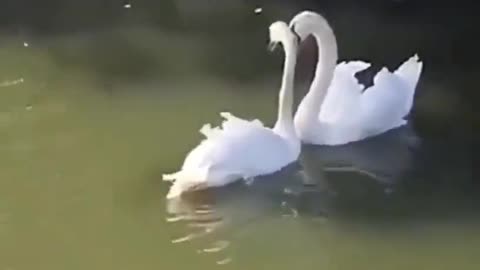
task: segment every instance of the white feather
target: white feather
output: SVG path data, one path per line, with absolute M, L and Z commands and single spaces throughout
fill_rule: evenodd
M 284 69 L 291 72 L 284 72 L 280 91 L 279 108 L 279 117 L 274 129 L 266 127 L 258 120 L 245 120 L 226 112 L 219 113 L 224 119 L 220 127 L 212 128 L 210 124 L 205 125 L 199 130 L 206 138 L 187 155 L 182 167 L 178 172 L 163 175 L 164 180 L 173 182 L 167 197 L 171 198 L 179 196 L 184 192 L 218 186 L 226 185 L 240 179 L 247 179 L 276 172 L 291 163 L 297 160 L 300 152 L 300 143 L 294 130 L 291 110 L 293 99 L 293 72 L 296 61 L 296 48 L 295 37 L 284 22 L 277 22 L 270 25 L 270 37 L 272 41 L 284 43 L 286 53 Z
M 302 39 L 311 34 L 315 37 L 318 44 L 319 54 L 315 77 L 308 93 L 300 104 L 295 117 L 295 127 L 298 135 L 304 143 L 322 145 L 339 145 L 357 141 L 381 134 L 389 130 L 405 125 L 408 121 L 404 118 L 410 113 L 413 103 L 415 91 L 423 65 L 416 54 L 402 64 L 395 72 L 391 72 L 384 68 L 375 76 L 373 86 L 366 89 L 360 85 L 355 77 L 356 73 L 369 67 L 370 63 L 360 61 L 342 62 L 336 65 L 337 57 L 337 48 L 335 35 L 325 19 L 320 15 L 310 11 L 304 11 L 295 16 L 289 24 L 294 27 L 296 32 Z

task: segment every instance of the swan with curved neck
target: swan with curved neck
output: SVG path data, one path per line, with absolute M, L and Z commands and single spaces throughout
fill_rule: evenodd
M 289 25 L 292 30 L 297 34 L 302 41 L 306 39 L 309 35 L 313 35 L 317 44 L 318 50 L 318 60 L 315 71 L 315 75 L 310 87 L 309 91 L 300 104 L 294 119 L 298 135 L 304 140 L 316 134 L 311 134 L 309 126 L 317 121 L 323 101 L 324 101 L 329 87 L 334 76 L 334 72 L 338 57 L 337 54 L 337 44 L 335 36 L 330 26 L 324 18 L 314 12 L 304 11 L 295 16 L 291 21 Z
M 374 85 L 366 89 L 360 85 L 354 75 L 358 72 L 369 67 L 370 63 L 359 61 L 342 62 L 337 65 L 338 52 L 336 39 L 333 30 L 325 19 L 320 15 L 311 11 L 303 11 L 296 15 L 291 21 L 289 25 L 292 31 L 298 35 L 301 41 L 305 40 L 309 35 L 313 35 L 317 43 L 318 51 L 318 62 L 316 67 L 315 76 L 308 92 L 300 104 L 294 119 L 295 128 L 300 139 L 306 144 L 331 145 L 338 145 L 361 140 L 384 133 L 389 130 L 405 125 L 407 122 L 404 118 L 408 115 L 412 107 L 415 90 L 422 70 L 422 63 L 416 55 L 407 60 L 395 71 L 391 72 L 384 68 L 374 77 Z
M 297 56 L 298 42 L 297 38 L 290 30 L 286 23 L 279 21 L 274 23 L 269 27 L 270 35 L 270 50 L 273 51 L 278 43 L 282 44 L 285 54 L 285 58 L 281 83 L 281 87 L 279 93 L 279 99 L 277 120 L 274 126 L 273 131 L 291 141 L 293 149 L 300 151 L 300 141 L 296 133 L 293 120 L 293 99 L 294 78 Z
M 173 198 L 179 196 L 184 192 L 212 187 L 225 185 L 240 179 L 249 179 L 254 177 L 273 173 L 296 161 L 300 153 L 300 142 L 295 132 L 292 115 L 294 72 L 296 62 L 297 38 L 290 30 L 287 24 L 283 22 L 275 22 L 269 27 L 271 45 L 281 43 L 285 50 L 285 61 L 281 87 L 279 93 L 278 118 L 273 129 L 267 128 L 258 120 L 244 120 L 227 113 L 220 113 L 225 119 L 221 127 L 211 128 L 209 124 L 205 125 L 200 131 L 206 138 L 188 154 L 180 171 L 172 174 L 163 174 L 163 181 L 174 181 L 166 198 Z

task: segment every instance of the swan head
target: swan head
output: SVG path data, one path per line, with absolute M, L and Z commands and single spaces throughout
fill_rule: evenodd
M 284 21 L 278 21 L 271 24 L 269 28 L 269 44 L 268 49 L 271 51 L 275 50 L 275 49 L 280 42 L 284 47 L 294 47 L 298 45 L 299 41 L 299 37 L 291 31 L 289 27 Z
M 315 12 L 306 10 L 308 11 L 303 11 L 297 14 L 289 23 L 289 27 L 294 34 L 297 35 L 300 40 L 300 42 L 305 40 L 312 32 L 312 29 L 318 28 L 320 27 L 329 28 L 329 25 L 325 18 L 319 14 Z

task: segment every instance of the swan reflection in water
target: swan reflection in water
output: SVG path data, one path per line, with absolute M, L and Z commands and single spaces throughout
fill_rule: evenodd
M 364 187 L 373 184 L 382 188 L 381 193 L 387 197 L 395 186 L 412 167 L 414 151 L 418 145 L 418 139 L 409 127 L 404 127 L 367 140 L 346 145 L 333 147 L 317 146 L 304 146 L 299 164 L 292 165 L 273 175 L 260 177 L 249 184 L 241 181 L 228 186 L 202 191 L 188 193 L 176 198 L 167 200 L 167 222 L 183 226 L 182 234 L 170 239 L 173 244 L 188 242 L 200 242 L 202 247 L 196 251 L 200 254 L 208 254 L 215 257 L 216 263 L 220 265 L 230 263 L 232 259 L 228 251 L 234 239 L 254 230 L 256 225 L 271 218 L 279 217 L 292 218 L 300 217 L 325 222 L 332 212 L 340 210 L 334 206 L 341 197 L 350 196 L 348 190 L 358 192 Z M 345 173 L 352 174 L 346 182 L 342 180 Z
M 385 186 L 387 192 L 397 184 L 408 173 L 413 169 L 415 153 L 420 147 L 420 140 L 410 125 L 403 127 L 391 130 L 381 135 L 357 142 L 338 146 L 320 146 L 306 145 L 302 150 L 301 163 L 304 169 L 303 173 L 311 177 L 303 177 L 306 179 L 312 178 L 316 179 L 315 175 L 322 174 L 327 174 L 329 181 L 334 186 L 339 173 L 353 173 L 355 177 L 350 177 L 351 182 L 356 182 L 363 183 L 359 179 L 372 180 L 377 184 Z
M 182 226 L 184 229 L 181 235 L 175 236 L 170 240 L 174 244 L 179 244 L 187 242 L 199 242 L 202 247 L 196 251 L 200 254 L 206 254 L 215 257 L 216 263 L 221 265 L 229 263 L 232 259 L 228 249 L 235 239 L 255 230 L 256 225 L 275 217 L 293 218 L 299 215 L 294 202 L 297 193 L 291 191 L 302 187 L 302 181 L 297 173 L 299 166 L 293 165 L 273 175 L 262 177 L 250 183 L 241 181 L 227 186 L 200 191 L 186 193 L 181 196 L 167 200 L 167 222 Z

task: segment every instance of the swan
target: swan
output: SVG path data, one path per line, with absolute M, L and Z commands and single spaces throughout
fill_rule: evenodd
M 389 130 L 402 126 L 407 123 L 406 117 L 412 108 L 415 91 L 422 69 L 422 64 L 417 54 L 411 57 L 392 73 L 385 66 L 375 75 L 373 86 L 364 89 L 358 82 L 354 75 L 358 72 L 368 68 L 371 64 L 361 61 L 337 62 L 337 45 L 335 35 L 325 18 L 313 11 L 301 11 L 288 23 L 291 30 L 297 34 L 301 41 L 311 34 L 315 39 L 318 45 L 318 62 L 316 66 L 315 76 L 308 92 L 299 105 L 294 118 L 295 129 L 301 141 L 307 144 L 324 145 L 341 145 L 379 135 Z
M 208 123 L 199 130 L 206 138 L 188 154 L 184 161 L 182 168 L 178 172 L 163 175 L 163 180 L 173 182 L 167 195 L 167 199 L 177 197 L 187 191 L 197 190 L 206 188 L 226 185 L 240 179 L 252 179 L 253 177 L 270 174 L 280 170 L 298 159 L 301 145 L 294 129 L 292 108 L 293 104 L 293 91 L 294 71 L 296 63 L 296 54 L 298 46 L 298 38 L 290 30 L 285 22 L 278 21 L 271 24 L 269 28 L 270 50 L 274 49 L 276 44 L 281 43 L 285 51 L 284 70 L 279 95 L 279 100 L 277 120 L 273 128 L 266 127 L 258 120 L 251 121 L 238 118 L 227 112 L 219 113 L 224 119 L 221 127 L 212 127 Z

